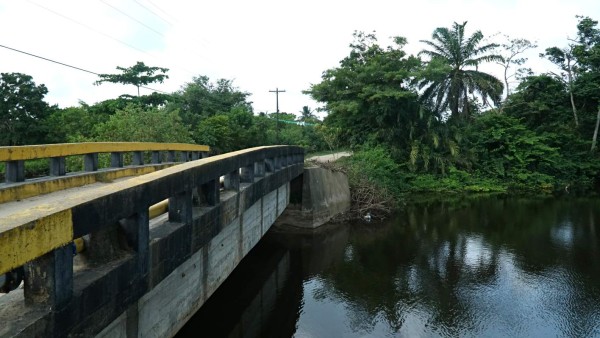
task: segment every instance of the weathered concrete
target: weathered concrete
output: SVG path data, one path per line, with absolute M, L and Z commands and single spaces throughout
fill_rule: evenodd
M 253 205 L 232 221 L 201 249 L 180 265 L 133 306 L 138 312 L 137 324 L 127 320 L 127 314 L 123 314 L 101 332 L 97 337 L 126 337 L 128 325 L 137 325 L 138 337 L 166 337 L 174 335 L 229 275 L 251 248 L 255 246 L 272 224 L 274 219 L 273 211 L 277 209 L 283 210 L 289 201 L 289 182 L 256 201 Z M 236 200 L 236 194 L 227 198 L 229 200 Z
M 43 198 L 32 206 L 32 211 L 0 214 L 0 220 L 6 221 L 6 233 L 26 232 L 28 238 L 43 238 L 44 228 L 29 226 L 29 220 L 65 215 L 57 222 L 48 222 L 41 224 L 54 227 L 60 225 L 69 238 L 50 241 L 61 246 L 57 249 L 38 249 L 33 260 L 18 256 L 14 261 L 25 261 L 28 267 L 39 267 L 47 272 L 44 276 L 30 273 L 26 278 L 35 278 L 35 288 L 48 293 L 48 297 L 38 300 L 26 291 L 18 290 L 0 298 L 0 336 L 58 336 L 161 337 L 173 335 L 219 286 L 247 253 L 260 239 L 286 207 L 290 198 L 290 182 L 303 172 L 302 149 L 295 147 L 262 147 L 206 159 L 76 194 L 56 205 L 47 203 Z M 97 253 L 85 252 L 70 266 L 66 263 L 63 244 L 81 236 L 88 236 L 92 242 L 107 229 L 114 229 L 117 236 L 103 236 L 114 242 L 117 248 L 108 260 L 93 260 Z M 260 176 L 256 172 L 251 183 L 245 174 L 243 182 L 235 182 L 221 192 L 216 188 L 219 177 L 250 166 L 268 159 L 279 165 Z M 148 207 L 165 199 L 169 199 L 169 212 L 149 222 Z M 18 239 L 7 238 L 5 243 L 20 243 Z M 90 250 L 102 250 L 102 246 L 89 245 Z M 47 251 L 54 259 L 43 261 Z M 59 286 L 71 283 L 66 292 Z M 71 268 L 72 274 L 62 274 Z
M 346 212 L 350 209 L 351 199 L 350 190 L 347 176 L 343 173 L 339 172 L 335 172 L 321 167 L 313 167 L 309 168 L 304 168 L 304 174 L 291 183 L 294 185 L 301 185 L 301 196 L 292 196 L 292 203 L 282 216 L 277 221 L 277 225 L 284 226 L 291 226 L 305 228 L 315 228 L 324 224 L 330 220 L 335 216 Z

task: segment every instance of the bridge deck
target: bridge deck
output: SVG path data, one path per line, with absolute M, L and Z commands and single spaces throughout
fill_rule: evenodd
M 111 337 L 134 329 L 142 336 L 170 336 L 206 300 L 271 226 L 289 202 L 291 181 L 303 173 L 303 151 L 300 147 L 274 146 L 248 149 L 185 163 L 146 175 L 76 188 L 8 203 L 0 204 L 0 274 L 25 266 L 25 292 L 18 290 L 3 297 L 0 318 L 8 326 L 0 325 L 0 336 L 58 336 L 75 335 L 92 336 L 102 332 Z M 79 266 L 79 257 L 73 257 L 70 243 L 83 236 L 86 240 L 86 250 L 81 256 L 89 265 Z M 150 221 L 149 206 L 169 199 L 169 213 Z M 219 191 L 219 179 L 224 176 L 225 190 Z
M 93 199 L 94 195 L 89 192 L 99 188 L 112 185 L 119 182 L 131 179 L 131 177 L 116 180 L 112 182 L 98 182 L 87 185 L 54 192 L 48 194 L 31 197 L 21 200 L 8 202 L 0 204 L 0 232 L 5 230 L 11 228 L 13 223 L 21 223 L 32 221 L 42 216 L 50 214 L 64 208 L 68 208 L 80 203 Z

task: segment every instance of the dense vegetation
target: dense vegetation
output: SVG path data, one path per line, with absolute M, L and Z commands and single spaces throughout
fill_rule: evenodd
M 258 145 L 295 144 L 304 146 L 310 152 L 341 147 L 354 149 L 356 155 L 345 164 L 354 181 L 371 182 L 395 197 L 411 192 L 454 192 L 469 191 L 492 192 L 564 192 L 596 190 L 600 171 L 597 137 L 600 120 L 600 34 L 597 20 L 579 16 L 576 38 L 566 41 L 566 47 L 548 47 L 542 55 L 557 66 L 554 72 L 534 74 L 524 66 L 523 52 L 538 46 L 528 40 L 507 38 L 503 44 L 489 43 L 480 30 L 468 35 L 466 23 L 435 29 L 430 40 L 423 40 L 426 48 L 416 56 L 405 53 L 406 39 L 397 36 L 389 47 L 380 45 L 375 35 L 355 32 L 349 55 L 340 61 L 339 66 L 323 72 L 322 81 L 313 85 L 305 92 L 323 104 L 328 116 L 320 122 L 309 107 L 302 107 L 297 114 L 281 113 L 277 124 L 274 114 L 253 112 L 248 93 L 236 88 L 230 79 L 211 80 L 205 76 L 198 76 L 174 93 L 131 96 L 127 95 L 94 104 L 81 103 L 76 107 L 60 108 L 48 105 L 43 99 L 48 90 L 24 73 L 2 73 L 0 82 L 0 145 L 11 145 L 91 141 L 128 141 L 195 142 L 212 146 L 214 152 L 225 152 Z M 118 67 L 120 74 L 102 74 L 96 84 L 111 82 L 140 87 L 167 79 L 168 68 L 151 67 L 139 62 L 130 68 Z M 481 65 L 495 63 L 503 67 L 504 79 L 499 79 L 481 70 Z
M 315 84 L 307 91 L 314 99 L 323 103 L 329 114 L 325 120 L 326 125 L 337 132 L 342 145 L 357 150 L 357 156 L 346 165 L 350 171 L 355 170 L 397 196 L 410 192 L 451 192 L 470 191 L 493 192 L 566 192 L 595 190 L 600 171 L 600 164 L 596 144 L 600 114 L 600 31 L 595 20 L 579 16 L 576 39 L 570 40 L 567 48 L 549 47 L 542 55 L 557 65 L 557 72 L 537 75 L 522 67 L 526 60 L 520 54 L 536 45 L 524 39 L 510 39 L 504 44 L 485 43 L 483 34 L 479 30 L 468 36 L 465 31 L 466 23 L 436 29 L 430 40 L 423 41 L 427 47 L 417 56 L 407 55 L 403 50 L 407 40 L 396 37 L 392 46 L 383 48 L 373 34 L 355 33 L 350 53 L 337 67 L 324 72 L 320 83 Z M 504 66 L 506 85 L 513 77 L 521 80 L 516 89 L 505 92 L 503 81 L 481 71 L 480 66 L 490 62 Z

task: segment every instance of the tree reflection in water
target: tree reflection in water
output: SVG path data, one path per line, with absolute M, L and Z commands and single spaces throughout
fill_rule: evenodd
M 315 301 L 344 303 L 349 331 L 358 336 L 370 334 L 416 333 L 447 336 L 465 335 L 516 335 L 520 336 L 561 335 L 587 336 L 600 334 L 600 266 L 595 223 L 599 216 L 598 199 L 563 200 L 557 199 L 524 199 L 488 197 L 447 202 L 443 201 L 429 202 L 409 206 L 384 225 L 352 225 L 348 245 L 353 255 L 345 255 L 332 266 L 319 274 L 320 283 L 313 293 Z
M 600 336 L 600 234 L 595 225 L 600 218 L 600 199 L 531 199 L 487 196 L 422 202 L 408 206 L 384 224 L 365 223 L 329 225 L 315 232 L 302 234 L 273 230 L 242 263 L 199 313 L 182 332 L 212 332 L 214 336 L 243 337 L 293 337 L 508 336 L 544 337 L 549 336 Z M 224 319 L 229 322 L 214 330 Z

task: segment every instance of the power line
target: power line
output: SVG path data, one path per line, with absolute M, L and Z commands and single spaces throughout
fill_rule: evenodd
M 166 19 L 137 0 L 134 0 L 135 3 L 150 13 L 158 18 L 172 27 L 175 27 L 175 25 Z M 177 21 L 177 18 L 167 13 L 149 0 L 147 0 L 147 1 L 160 11 L 167 15 L 171 17 Z M 205 39 L 201 38 L 204 41 L 199 41 L 200 43 L 204 45 L 204 47 L 208 47 L 206 41 L 205 43 Z M 204 56 L 198 55 L 202 58 L 212 63 L 214 63 L 213 61 Z
M 55 63 L 64 66 L 72 68 L 78 70 L 96 75 L 100 75 L 99 74 L 91 71 L 67 64 L 53 60 L 40 56 L 23 51 L 6 46 L 2 45 L 0 45 L 0 47 L 14 51 L 34 57 L 47 61 Z
M 162 33 L 147 25 L 141 21 L 131 16 L 125 12 L 110 4 L 103 0 L 99 1 L 106 5 L 110 7 L 116 11 L 129 18 L 130 20 L 134 21 L 148 29 L 157 34 L 160 36 L 164 37 L 166 36 Z
M 63 18 L 97 33 L 122 44 L 137 51 L 145 54 L 149 56 L 154 57 L 153 55 L 130 44 L 117 38 L 113 37 L 94 28 L 78 21 L 39 4 L 29 0 L 29 2 L 43 9 Z
M 138 1 L 137 0 L 134 0 L 140 7 L 144 8 L 144 9 L 160 19 L 166 23 L 171 26 L 173 26 L 173 24 L 167 20 L 165 19 L 161 16 L 150 9 Z
M 124 41 L 102 32 L 94 28 L 62 14 L 30 0 L 27 0 L 31 3 L 43 9 L 63 18 L 76 24 L 84 27 L 96 33 L 118 42 L 128 47 L 151 57 L 155 59 L 159 59 L 157 57 Z M 194 76 L 196 75 L 196 72 L 189 70 L 184 67 L 178 66 L 177 68 L 186 72 Z
M 175 21 L 177 21 L 177 19 L 173 16 L 167 13 L 167 12 L 163 10 L 151 1 L 149 0 L 146 1 L 151 4 L 153 6 L 159 11 L 161 12 Z
M 166 38 L 166 36 L 162 33 L 156 30 L 150 26 L 130 15 L 116 7 L 110 4 L 103 0 L 98 0 L 102 3 L 116 11 L 130 19 L 130 20 L 135 22 L 150 30 L 160 36 L 164 38 Z M 214 64 L 214 62 L 203 55 L 200 54 L 195 52 L 194 50 L 186 48 L 188 52 L 192 53 L 201 58 Z M 192 74 L 196 73 L 186 69 L 187 72 Z
M 3 45 L 0 44 L 0 47 L 20 53 L 37 58 L 50 62 L 58 64 L 67 67 L 99 76 L 100 74 L 95 72 L 78 67 L 74 66 L 64 63 L 47 58 L 37 55 L 20 50 Z M 143 86 L 139 87 L 142 88 L 154 91 L 165 94 L 169 94 L 166 92 Z

